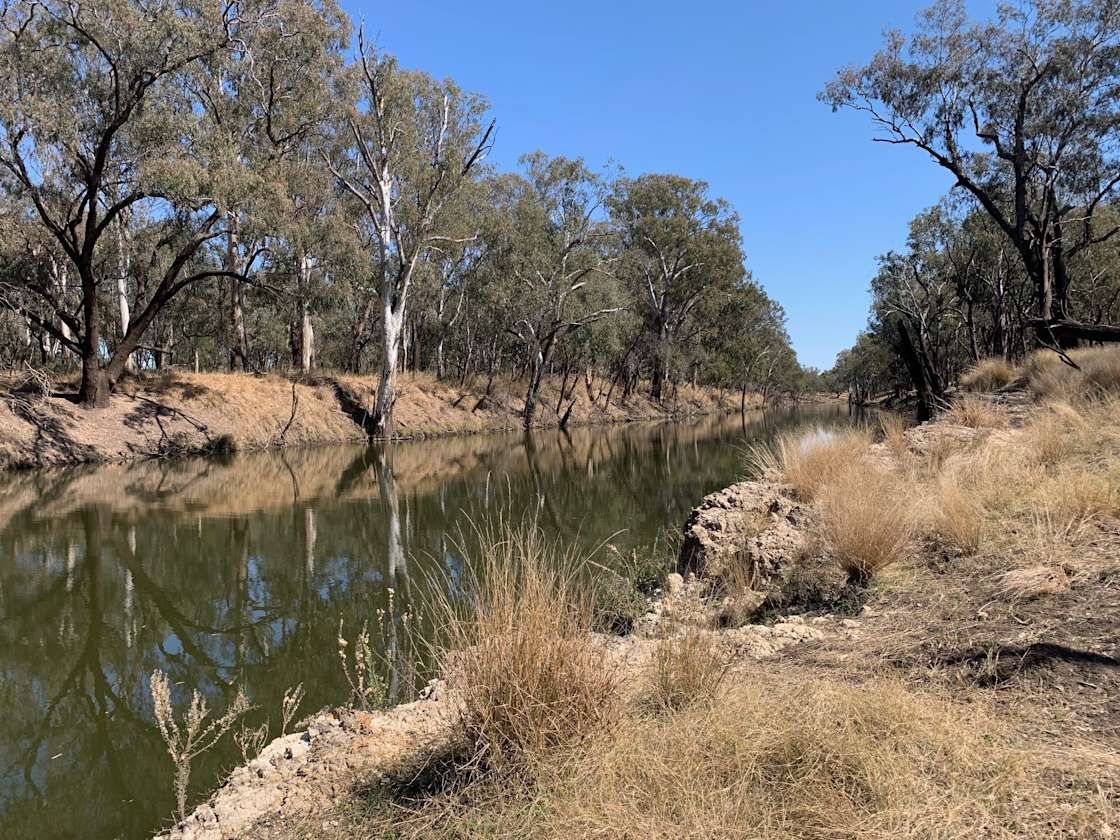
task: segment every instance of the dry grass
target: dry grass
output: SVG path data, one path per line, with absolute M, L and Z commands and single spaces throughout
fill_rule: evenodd
M 981 397 L 967 396 L 955 400 L 943 416 L 949 422 L 975 429 L 994 429 L 1006 427 L 1009 423 L 1008 414 L 995 405 L 989 400 Z
M 866 456 L 871 437 L 863 430 L 849 430 L 834 432 L 817 428 L 797 433 L 783 434 L 769 447 L 753 448 L 749 459 L 761 473 L 779 476 L 792 486 L 794 494 L 803 501 L 811 501 L 816 498 L 821 489 L 833 483 Z
M 1035 413 L 1027 426 L 1027 443 L 1042 466 L 1051 466 L 1084 451 L 1089 444 L 1091 434 L 1085 419 L 1072 405 L 1062 402 L 1052 402 L 1041 408 Z
M 884 411 L 879 413 L 878 420 L 882 435 L 883 442 L 894 457 L 900 460 L 904 459 L 909 453 L 909 445 L 905 433 L 910 424 L 903 416 L 893 412 Z
M 1096 348 L 1085 348 L 1068 351 L 1069 358 L 1077 365 L 1076 369 L 1067 364 L 1056 353 L 1046 350 L 1037 351 L 1029 356 L 1023 365 L 1023 376 L 1028 390 L 1037 397 L 1075 402 L 1120 392 L 1120 348 L 1109 346 Z
M 972 555 L 979 551 L 984 533 L 986 511 L 980 499 L 961 472 L 956 470 L 944 472 L 937 481 L 934 507 L 934 527 L 939 536 L 964 554 Z
M 821 535 L 851 581 L 862 582 L 901 558 L 911 539 L 915 526 L 915 511 L 904 481 L 880 469 L 850 469 L 829 484 L 821 496 Z
M 893 680 L 874 679 L 857 686 L 818 674 L 789 678 L 761 672 L 721 693 L 718 703 L 691 704 L 678 711 L 654 716 L 628 715 L 616 730 L 574 752 L 554 756 L 531 786 L 492 785 L 427 801 L 410 809 L 381 809 L 358 830 L 365 836 L 487 838 L 738 838 L 758 840 L 785 838 L 931 838 L 1105 836 L 1115 816 L 1116 767 L 1088 750 L 1061 757 L 1044 748 L 1016 749 L 980 704 L 960 705 L 937 694 L 916 692 Z
M 1062 565 L 1037 565 L 1007 571 L 999 576 L 995 593 L 1006 600 L 1023 601 L 1045 595 L 1059 594 L 1070 590 L 1070 576 Z
M 648 705 L 657 710 L 675 710 L 684 708 L 698 702 L 713 700 L 728 674 L 730 661 L 727 655 L 714 640 L 711 633 L 696 627 L 688 627 L 679 634 L 667 636 L 659 641 L 654 651 L 648 670 L 646 687 L 643 696 Z
M 577 581 L 580 577 L 577 559 L 545 540 L 540 529 L 531 523 L 512 529 L 499 523 L 476 527 L 470 536 L 475 556 L 467 565 L 475 570 L 471 603 L 465 608 L 445 595 L 438 607 L 447 627 L 442 643 L 443 667 L 463 696 L 463 734 L 471 751 L 469 765 L 484 769 L 500 769 L 535 758 L 593 735 L 617 718 L 620 676 L 590 639 L 593 616 L 591 599 Z
M 982 360 L 959 378 L 960 386 L 967 391 L 991 393 L 1005 387 L 1015 381 L 1019 374 L 1017 368 L 1001 357 L 991 357 Z

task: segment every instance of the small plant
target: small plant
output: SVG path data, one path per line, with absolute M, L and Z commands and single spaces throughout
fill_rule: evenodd
M 1002 357 L 991 357 L 982 360 L 960 377 L 960 384 L 963 389 L 968 391 L 990 393 L 998 390 L 1012 383 L 1018 376 L 1018 370 Z
M 174 785 L 180 821 L 185 821 L 187 816 L 186 806 L 191 766 L 194 759 L 215 745 L 251 707 L 240 689 L 221 717 L 212 718 L 205 699 L 197 689 L 192 694 L 191 703 L 181 724 L 175 718 L 171 697 L 171 687 L 167 674 L 156 669 L 150 676 L 150 688 L 157 727 L 166 745 L 174 767 Z
M 821 504 L 822 515 L 821 522 L 822 535 L 853 585 L 865 585 L 870 577 L 900 558 L 912 535 L 914 523 L 913 511 L 904 491 L 892 477 L 875 470 L 853 470 L 828 487 Z
M 306 694 L 302 681 L 294 688 L 286 690 L 282 700 L 282 721 L 281 736 L 286 735 L 288 728 L 295 716 Z
M 647 610 L 647 601 L 635 586 L 633 580 L 604 568 L 593 584 L 593 608 L 592 625 L 596 631 L 623 636 L 630 633 L 638 620 Z
M 685 629 L 681 634 L 662 638 L 655 649 L 650 666 L 649 684 L 646 694 L 647 703 L 658 710 L 679 710 L 699 702 L 713 699 L 729 672 L 731 660 L 717 645 L 710 634 L 693 626 Z
M 367 623 L 363 623 L 361 630 L 354 640 L 353 645 L 344 637 L 344 620 L 340 619 L 337 642 L 339 658 L 344 675 L 351 690 L 351 702 L 363 711 L 369 711 L 383 707 L 387 704 L 388 691 L 376 668 L 376 661 L 371 647 Z M 352 655 L 347 652 L 353 647 Z
M 243 725 L 234 735 L 234 740 L 239 749 L 243 763 L 247 763 L 259 756 L 268 740 L 269 729 L 267 721 L 258 727 L 252 728 Z

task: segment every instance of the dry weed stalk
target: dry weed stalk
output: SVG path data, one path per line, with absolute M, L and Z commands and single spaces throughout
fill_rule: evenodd
M 282 705 L 281 709 L 282 717 L 282 721 L 281 736 L 286 735 L 288 727 L 291 723 L 304 699 L 306 694 L 302 681 L 296 687 L 286 690 L 282 700 Z
M 268 723 L 266 722 L 255 728 L 243 726 L 234 734 L 234 740 L 239 749 L 243 763 L 247 763 L 259 756 L 268 740 L 269 728 Z
M 362 628 L 354 640 L 352 655 L 347 653 L 352 644 L 344 637 L 344 622 L 340 619 L 337 641 L 338 654 L 343 672 L 351 691 L 351 702 L 362 710 L 367 711 L 384 707 L 387 701 L 388 689 L 377 671 L 375 657 L 372 650 L 367 623 L 363 623 Z
M 187 816 L 186 805 L 191 765 L 195 758 L 215 745 L 221 738 L 251 706 L 239 689 L 233 701 L 219 718 L 210 718 L 210 710 L 205 699 L 197 689 L 193 691 L 190 705 L 181 724 L 176 720 L 172 704 L 170 683 L 166 673 L 156 669 L 150 676 L 150 686 L 156 723 L 174 766 L 174 783 L 179 819 L 184 822 Z

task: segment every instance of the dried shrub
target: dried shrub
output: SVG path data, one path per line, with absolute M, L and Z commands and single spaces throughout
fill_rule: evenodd
M 835 432 L 818 428 L 798 433 L 781 435 L 771 446 L 755 447 L 750 451 L 749 462 L 758 472 L 779 476 L 792 486 L 794 494 L 803 501 L 812 501 L 823 487 L 827 486 L 865 457 L 871 438 L 864 430 L 847 430 Z
M 999 390 L 1014 382 L 1019 374 L 1018 369 L 1001 357 L 991 357 L 982 360 L 961 376 L 959 381 L 962 388 L 967 391 L 989 393 Z
M 536 758 L 591 736 L 618 718 L 620 676 L 592 641 L 593 601 L 581 584 L 581 564 L 575 556 L 548 542 L 534 523 L 513 528 L 500 524 L 475 528 L 472 541 L 476 546 L 468 567 L 475 570 L 472 579 L 473 598 L 465 605 L 445 597 L 436 607 L 445 620 L 440 653 L 444 667 L 461 693 L 463 735 L 472 752 L 468 764 L 478 769 L 501 769 Z
M 171 684 L 165 672 L 154 670 L 150 677 L 150 687 L 156 724 L 174 766 L 174 785 L 179 819 L 185 822 L 187 815 L 187 797 L 192 763 L 200 755 L 213 747 L 250 707 L 243 693 L 239 691 L 221 716 L 212 719 L 208 703 L 198 690 L 193 691 L 189 707 L 181 723 L 176 720 L 172 702 Z
M 901 557 L 913 534 L 915 521 L 912 505 L 905 488 L 897 478 L 875 469 L 851 469 L 826 486 L 821 501 L 821 535 L 852 583 L 862 583 Z

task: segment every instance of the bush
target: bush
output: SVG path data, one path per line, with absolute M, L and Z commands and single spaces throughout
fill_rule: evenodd
M 586 579 L 575 556 L 546 541 L 535 523 L 513 528 L 499 524 L 475 529 L 473 537 L 481 556 L 471 558 L 473 597 L 465 608 L 446 596 L 440 604 L 445 630 L 440 652 L 445 672 L 461 693 L 463 736 L 471 751 L 468 764 L 481 770 L 498 769 L 533 759 L 592 735 L 616 719 L 619 707 L 619 676 L 591 641 L 592 601 L 578 581 Z
M 960 377 L 960 385 L 963 389 L 968 391 L 990 393 L 1005 387 L 1015 381 L 1018 376 L 1018 370 L 1006 360 L 1001 357 L 991 357 L 982 360 Z
M 914 514 L 905 488 L 893 477 L 874 469 L 849 471 L 827 486 L 821 500 L 821 531 L 824 539 L 852 583 L 863 584 L 872 576 L 900 558 L 911 538 L 914 527 Z
M 631 633 L 637 621 L 647 610 L 647 601 L 635 586 L 634 580 L 608 570 L 604 570 L 596 578 L 593 588 L 593 603 L 592 626 L 597 631 L 621 636 Z
M 749 458 L 752 465 L 761 473 L 777 474 L 792 486 L 794 494 L 803 501 L 812 501 L 822 488 L 830 484 L 865 457 L 870 440 L 869 434 L 861 430 L 848 430 L 837 432 L 817 428 L 799 433 L 782 435 L 769 447 L 756 447 L 751 450 Z

